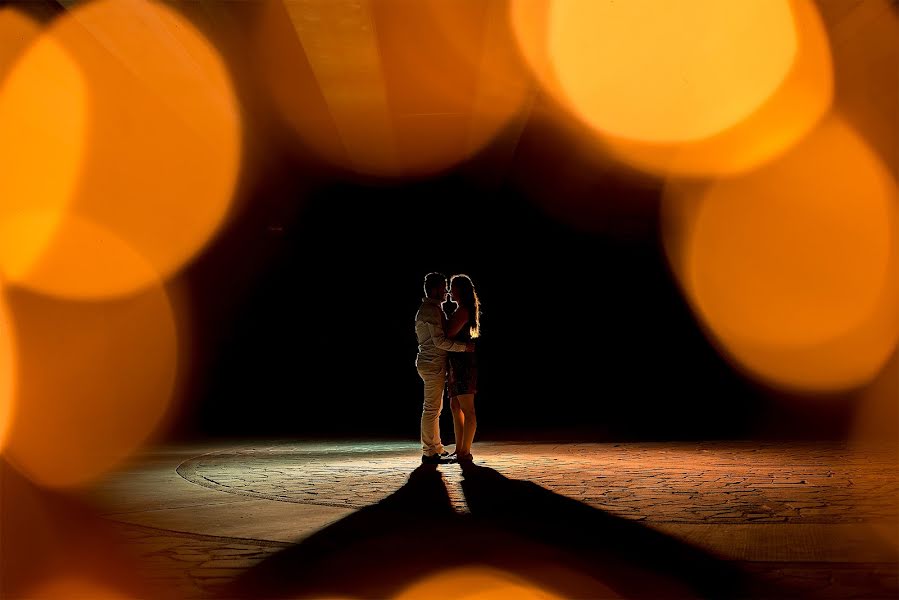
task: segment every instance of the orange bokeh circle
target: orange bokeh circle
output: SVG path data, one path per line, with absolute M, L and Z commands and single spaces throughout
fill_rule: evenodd
M 178 271 L 206 245 L 225 221 L 237 177 L 241 151 L 241 133 L 239 109 L 227 69 L 215 49 L 186 19 L 164 4 L 140 0 L 124 3 L 113 0 L 100 0 L 79 5 L 56 19 L 18 59 L 0 90 L 0 131 L 5 139 L 0 149 L 0 233 L 0 267 L 12 284 L 60 297 L 99 298 L 130 294 Z M 55 235 L 67 236 L 68 227 L 79 228 L 80 218 L 97 224 L 125 242 L 151 266 L 152 276 L 118 271 L 115 264 L 95 265 L 96 247 L 82 254 L 77 245 L 53 243 Z M 47 277 L 48 265 L 52 271 L 75 265 L 80 276 L 73 287 L 73 278 Z M 14 223 L 26 219 L 42 225 L 25 231 Z
M 52 487 L 68 487 L 91 481 L 121 462 L 146 441 L 160 425 L 173 396 L 178 360 L 176 323 L 169 297 L 160 283 L 128 296 L 96 301 L 66 300 L 13 288 L 6 291 L 15 329 L 15 352 L 17 363 L 17 383 L 6 457 L 35 483 Z M 100 230 L 98 226 L 82 223 L 85 235 Z M 125 255 L 125 244 L 120 240 L 115 253 Z
M 833 92 L 833 77 L 827 36 L 814 4 L 808 0 L 769 0 L 749 3 L 691 2 L 688 7 L 670 4 L 670 14 L 653 3 L 536 0 L 511 4 L 510 18 L 522 53 L 542 87 L 547 90 L 567 119 L 572 119 L 617 159 L 653 174 L 702 176 L 741 173 L 776 157 L 807 133 L 830 108 Z
M 443 597 L 449 594 L 461 600 L 512 599 L 556 600 L 562 597 L 542 588 L 522 578 L 496 568 L 472 566 L 445 570 L 420 579 L 408 586 L 401 592 L 395 596 L 393 600 L 410 600 L 421 598 Z M 610 599 L 618 596 L 610 594 Z
M 257 36 L 260 61 L 277 109 L 302 143 L 329 162 L 359 174 L 388 177 L 428 175 L 454 166 L 480 150 L 522 111 L 529 92 L 527 75 L 517 56 L 514 40 L 505 25 L 506 0 L 362 0 L 358 2 L 320 2 L 298 3 L 268 0 L 263 9 Z
M 30 267 L 40 256 L 57 231 L 74 196 L 84 159 L 88 114 L 87 86 L 83 74 L 65 48 L 51 37 L 41 36 L 25 50 L 0 87 L 0 184 L 0 270 L 9 281 L 18 282 L 27 279 Z M 34 211 L 43 214 L 41 221 L 27 224 L 18 221 L 25 214 Z M 66 98 L 66 103 L 57 102 L 60 97 Z
M 671 183 L 665 202 L 665 240 L 671 262 L 689 300 L 714 339 L 738 365 L 770 384 L 801 391 L 839 391 L 863 385 L 875 377 L 895 347 L 899 333 L 899 219 L 895 182 L 869 147 L 839 118 L 830 118 L 781 159 L 745 176 L 719 180 L 707 186 Z

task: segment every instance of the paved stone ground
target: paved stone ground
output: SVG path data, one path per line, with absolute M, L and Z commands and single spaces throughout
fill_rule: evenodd
M 753 444 L 479 444 L 477 459 L 511 478 L 529 480 L 553 491 L 623 517 L 654 522 L 721 523 L 851 523 L 895 517 L 899 511 L 899 485 L 895 456 L 850 450 L 840 446 Z M 278 501 L 359 508 L 375 503 L 405 484 L 411 464 L 418 457 L 414 444 L 301 445 L 287 443 L 232 452 L 214 452 L 184 462 L 177 472 L 191 482 L 224 492 Z M 445 467 L 444 472 L 456 510 L 467 511 L 463 495 L 453 494 L 462 472 L 457 468 Z
M 221 590 L 243 572 L 268 557 L 289 546 L 289 543 L 219 537 L 169 531 L 119 522 L 115 524 L 125 544 L 136 557 L 143 570 L 142 577 L 160 598 L 221 598 Z
M 478 443 L 475 460 L 509 478 L 530 481 L 559 494 L 620 517 L 641 522 L 737 561 L 745 570 L 784 583 L 808 598 L 899 598 L 899 461 L 896 454 L 818 444 L 701 443 L 605 444 L 544 444 Z M 287 508 L 298 505 L 320 506 L 322 510 L 357 509 L 373 505 L 401 488 L 418 462 L 417 444 L 405 442 L 345 442 L 247 444 L 193 454 L 165 469 L 176 469 L 182 481 L 197 484 L 197 491 L 238 500 L 231 510 L 260 501 Z M 139 525 L 135 522 L 140 506 L 122 492 L 144 473 L 137 467 L 110 478 L 121 487 L 100 489 L 94 497 L 113 507 L 118 499 L 130 509 L 107 509 L 129 547 L 144 563 L 147 577 L 170 598 L 220 597 L 222 587 L 252 566 L 293 544 L 286 540 L 217 535 L 213 524 L 187 532 L 146 525 L 168 512 L 158 497 Z M 468 513 L 458 465 L 440 466 L 454 510 Z M 177 511 L 196 511 L 197 519 L 212 506 L 208 499 L 194 507 L 179 504 Z M 838 536 L 848 534 L 854 545 L 845 546 Z

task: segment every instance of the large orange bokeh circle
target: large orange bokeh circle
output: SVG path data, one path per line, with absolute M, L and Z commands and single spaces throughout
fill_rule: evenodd
M 119 463 L 143 444 L 159 425 L 172 398 L 177 368 L 177 332 L 172 307 L 165 289 L 159 283 L 133 295 L 98 301 L 64 300 L 14 288 L 7 295 L 15 329 L 17 380 L 13 417 L 6 452 L 8 459 L 34 482 L 49 487 L 67 487 L 91 481 Z M 121 241 L 117 252 L 125 246 Z
M 652 174 L 704 176 L 744 172 L 776 157 L 807 133 L 829 109 L 833 93 L 833 77 L 827 36 L 816 9 L 809 0 L 769 0 L 747 3 L 691 2 L 687 8 L 672 4 L 669 13 L 653 3 L 536 0 L 511 4 L 510 18 L 522 53 L 540 83 L 556 101 L 560 109 L 618 159 Z
M 141 290 L 158 280 L 158 275 L 153 265 L 135 251 L 132 246 L 109 230 L 77 215 L 67 215 L 60 221 L 60 213 L 51 211 L 21 211 L 4 223 L 7 229 L 17 233 L 49 231 L 54 232 L 43 244 L 42 251 L 28 266 L 28 288 L 65 290 L 67 296 L 74 298 L 90 298 L 94 296 L 99 282 L 105 289 L 126 290 Z M 18 236 L 13 235 L 0 243 L 0 247 L 14 243 Z M 90 265 L 90 271 L 85 273 L 84 265 Z
M 241 137 L 239 109 L 226 68 L 215 49 L 187 20 L 163 4 L 144 1 L 100 0 L 79 5 L 58 18 L 19 58 L 0 91 L 0 130 L 5 134 L 0 158 L 9 159 L 11 179 L 0 178 L 0 222 L 4 234 L 17 231 L 15 243 L 0 243 L 0 266 L 13 284 L 61 297 L 100 298 L 132 293 L 176 272 L 211 240 L 228 213 L 239 168 Z M 116 271 L 110 263 L 96 268 L 93 248 L 82 256 L 77 246 L 57 243 L 56 248 L 66 247 L 66 257 L 53 251 L 52 237 L 80 224 L 78 218 L 93 222 L 124 241 L 151 266 L 154 276 Z M 73 288 L 71 278 L 46 277 L 47 264 L 79 265 L 80 279 Z M 9 224 L 10 219 L 27 218 L 30 211 L 38 211 L 44 228 L 23 233 Z M 32 268 L 42 264 L 43 274 L 35 275 Z
M 832 117 L 781 159 L 745 176 L 721 180 L 701 189 L 673 184 L 666 199 L 666 243 L 674 270 L 694 308 L 710 332 L 737 364 L 772 385 L 803 391 L 838 391 L 864 385 L 877 374 L 895 347 L 899 331 L 899 219 L 895 182 L 863 141 L 840 120 Z
M 302 143 L 326 161 L 362 175 L 389 177 L 428 175 L 452 167 L 482 149 L 522 110 L 528 93 L 528 78 L 517 56 L 514 40 L 505 26 L 506 0 L 413 0 L 363 0 L 359 2 L 296 3 L 268 0 L 264 7 L 257 36 L 260 61 L 277 109 Z
M 88 92 L 83 73 L 64 47 L 51 37 L 43 36 L 30 45 L 0 86 L 0 226 L 0 270 L 9 281 L 18 282 L 28 278 L 29 270 L 58 230 L 73 199 L 84 160 L 88 114 Z M 24 213 L 39 211 L 44 218 L 27 226 L 18 221 Z
M 638 141 L 669 143 L 686 142 L 709 137 L 738 123 L 760 106 L 780 86 L 796 55 L 796 33 L 788 4 L 783 0 L 755 0 L 749 3 L 693 2 L 685 3 L 659 3 L 654 0 L 630 0 L 624 3 L 568 0 L 554 3 L 550 15 L 548 49 L 560 90 L 581 119 L 598 131 Z

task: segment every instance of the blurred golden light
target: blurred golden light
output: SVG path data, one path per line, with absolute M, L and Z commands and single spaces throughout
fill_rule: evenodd
M 654 0 L 633 0 L 623 3 L 569 0 L 554 3 L 550 14 L 549 53 L 562 90 L 582 120 L 598 130 L 631 139 L 661 142 L 683 142 L 708 137 L 737 123 L 750 114 L 773 93 L 787 74 L 796 53 L 796 37 L 790 8 L 784 0 L 755 0 L 749 3 L 723 3 L 716 1 L 680 3 L 659 3 Z
M 499 599 L 520 600 L 534 599 L 545 600 L 561 599 L 561 596 L 551 593 L 521 578 L 497 569 L 485 567 L 467 567 L 448 570 L 424 578 L 407 587 L 399 594 L 394 596 L 394 600 L 417 600 L 421 598 L 430 598 L 450 596 L 462 600 L 495 600 Z
M 40 25 L 22 13 L 10 7 L 0 8 L 0 85 L 17 58 L 32 41 L 40 31 Z
M 666 242 L 673 268 L 694 308 L 713 335 L 738 364 L 771 384 L 806 391 L 838 391 L 865 384 L 880 370 L 896 345 L 899 329 L 899 223 L 895 183 L 868 146 L 846 125 L 836 117 L 829 119 L 781 159 L 749 174 L 718 181 L 703 189 L 672 185 L 666 200 Z
M 35 483 L 53 487 L 78 485 L 99 476 L 135 451 L 159 425 L 172 395 L 176 371 L 176 328 L 169 299 L 164 289 L 159 284 L 134 295 L 94 302 L 65 300 L 10 288 L 7 295 L 15 326 L 18 383 L 6 457 Z
M 483 148 L 521 110 L 527 94 L 527 79 L 516 55 L 514 41 L 504 25 L 506 0 L 315 0 L 304 2 L 269 0 L 264 8 L 258 35 L 260 60 L 278 108 L 302 142 L 329 162 L 364 175 L 391 176 L 430 174 L 452 166 Z
M 0 223 L 0 269 L 9 281 L 22 281 L 59 227 L 67 207 L 72 202 L 84 160 L 87 122 L 87 92 L 83 74 L 69 55 L 53 38 L 42 36 L 32 44 L 0 86 Z M 26 228 L 12 222 L 22 213 L 39 210 L 45 217 Z
M 208 243 L 227 215 L 239 167 L 241 137 L 238 107 L 226 68 L 210 43 L 185 19 L 164 5 L 141 0 L 101 0 L 82 4 L 57 19 L 21 57 L 3 89 L 0 99 L 0 129 L 5 133 L 2 153 L 16 159 L 8 171 L 16 174 L 12 183 L 4 183 L 1 217 L 10 218 L 37 210 L 39 218 L 21 217 L 43 227 L 16 233 L 17 243 L 4 243 L 0 259 L 9 279 L 20 286 L 59 296 L 98 298 L 132 293 L 178 270 Z M 49 244 L 53 235 L 65 235 L 68 227 L 80 227 L 84 220 L 97 224 L 125 242 L 153 268 L 143 273 L 120 272 L 130 267 L 130 261 L 105 261 L 101 268 L 92 261 L 98 255 L 96 246 L 81 253 L 78 243 Z M 46 270 L 32 269 L 36 262 L 42 265 L 64 262 L 76 266 L 83 279 L 75 283 L 75 277 L 48 277 Z M 61 257 L 51 255 L 62 248 L 70 255 Z
M 126 600 L 132 597 L 100 583 L 75 575 L 59 577 L 41 584 L 33 589 L 26 597 L 43 600 Z
M 832 75 L 826 35 L 815 8 L 809 0 L 764 0 L 746 3 L 718 2 L 660 3 L 643 0 L 631 2 L 597 2 L 593 0 L 514 2 L 510 16 L 522 52 L 537 78 L 566 112 L 574 115 L 618 158 L 650 173 L 708 175 L 742 172 L 782 153 L 817 122 L 829 107 L 832 95 Z
M 514 34 L 518 49 L 532 73 L 543 87 L 552 92 L 557 92 L 558 83 L 551 64 L 547 45 L 550 11 L 553 5 L 551 0 L 535 0 L 528 2 L 509 2 L 508 23 Z
M 12 325 L 5 298 L 5 289 L 0 281 L 0 452 L 4 450 L 13 414 L 13 400 L 15 392 L 16 379 L 16 365 L 14 351 L 14 342 Z
M 832 3 L 819 3 L 832 42 L 834 67 L 837 77 L 834 103 L 839 112 L 865 139 L 880 156 L 885 166 L 892 169 L 893 177 L 899 177 L 899 145 L 896 133 L 899 129 L 899 87 L 896 83 L 896 73 L 899 68 L 899 11 L 890 0 L 866 0 L 854 4 Z
M 42 252 L 30 264 L 28 270 L 28 288 L 44 290 L 65 290 L 67 296 L 74 298 L 91 298 L 98 289 L 132 290 L 144 288 L 158 277 L 152 266 L 127 243 L 107 229 L 76 215 L 64 216 L 60 222 L 58 212 L 23 211 L 6 220 L 0 230 L 0 249 L 13 253 L 23 238 L 27 241 L 33 239 L 30 232 L 56 231 L 44 244 Z

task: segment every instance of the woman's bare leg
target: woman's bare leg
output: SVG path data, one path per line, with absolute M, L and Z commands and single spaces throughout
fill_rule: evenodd
M 471 453 L 471 448 L 477 425 L 476 414 L 474 404 L 475 394 L 463 394 L 454 398 L 459 402 L 462 415 L 463 423 L 462 442 L 457 441 L 457 455 L 466 455 Z
M 464 417 L 461 409 L 461 405 L 457 397 L 453 396 L 451 399 L 450 405 L 452 413 L 456 445 L 455 450 L 457 454 L 463 443 L 463 429 Z

